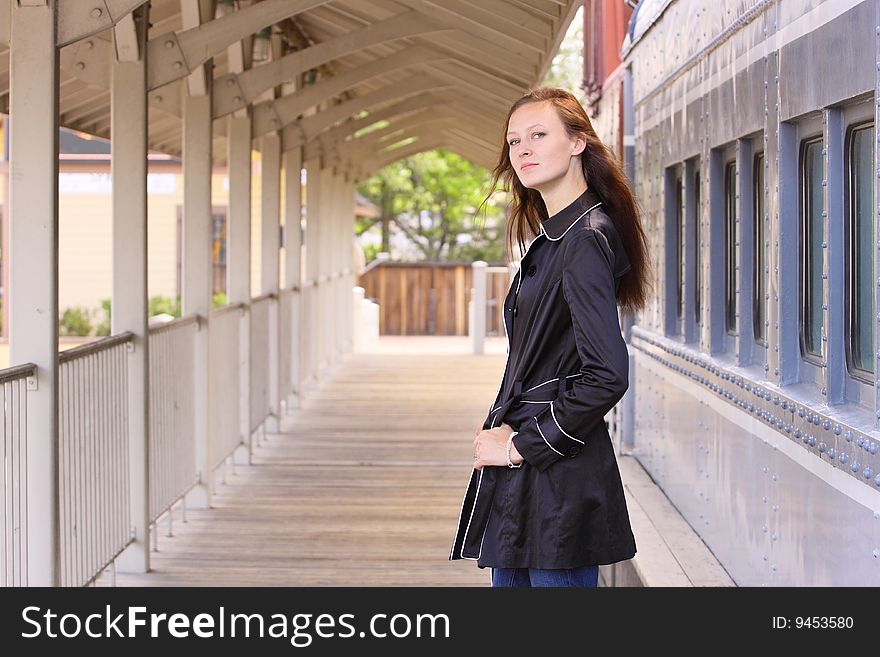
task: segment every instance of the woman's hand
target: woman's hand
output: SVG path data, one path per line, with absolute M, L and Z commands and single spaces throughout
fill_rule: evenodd
M 507 460 L 506 443 L 513 430 L 507 423 L 492 429 L 479 431 L 474 441 L 474 469 L 481 470 L 485 466 L 507 466 Z M 521 463 L 524 459 L 516 449 L 515 445 L 511 445 L 510 458 L 514 465 Z

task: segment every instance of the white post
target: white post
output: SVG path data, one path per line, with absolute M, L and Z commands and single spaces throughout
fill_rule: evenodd
M 206 508 L 211 506 L 213 487 L 212 465 L 213 461 L 212 438 L 209 434 L 209 328 L 212 298 L 211 225 L 212 126 L 211 99 L 210 93 L 206 95 L 184 95 L 183 167 L 184 185 L 183 214 L 182 302 L 182 315 L 198 314 L 204 321 L 204 328 L 197 333 L 194 345 L 194 364 L 195 370 L 194 403 L 196 459 L 199 481 L 187 497 L 186 504 L 191 508 Z
M 10 365 L 33 363 L 37 368 L 33 383 L 27 386 L 27 513 L 21 530 L 27 538 L 26 581 L 27 586 L 57 586 L 60 582 L 57 448 L 59 435 L 58 412 L 58 210 L 57 189 L 58 167 L 58 60 L 56 46 L 56 2 L 50 0 L 42 6 L 24 6 L 18 2 L 11 3 L 10 62 L 10 172 L 9 176 L 10 242 L 7 250 L 10 268 Z
M 117 29 L 136 34 L 137 51 L 132 53 L 130 61 L 114 61 L 113 66 L 111 106 L 113 225 L 113 285 L 111 309 L 111 334 L 131 331 L 134 335 L 134 351 L 128 355 L 128 393 L 131 524 L 135 540 L 117 560 L 117 567 L 123 571 L 145 573 L 150 569 L 150 486 L 149 453 L 150 429 L 148 296 L 147 183 L 147 70 L 145 58 L 148 6 L 125 18 Z M 124 34 L 116 33 L 116 39 L 127 38 Z
M 252 188 L 251 169 L 252 119 L 245 114 L 242 116 L 232 115 L 227 120 L 227 168 L 229 184 L 229 194 L 227 222 L 227 299 L 229 303 L 245 303 L 248 310 L 240 321 L 239 358 L 239 433 L 242 441 L 247 447 L 247 460 L 250 461 L 252 446 L 251 436 L 250 373 L 250 322 L 251 276 L 251 200 Z
M 261 141 L 262 167 L 261 205 L 262 211 L 261 290 L 262 294 L 272 293 L 277 295 L 279 291 L 280 259 L 280 194 L 281 138 L 276 134 L 264 136 Z M 270 409 L 270 416 L 265 419 L 267 431 L 277 433 L 279 429 L 280 401 L 280 379 L 279 356 L 280 326 L 278 309 L 280 300 L 276 298 L 270 305 L 268 344 L 269 353 L 268 390 Z
M 484 344 L 486 328 L 487 284 L 487 262 L 477 261 L 472 264 L 472 294 L 471 319 L 469 323 L 469 329 L 471 333 L 471 341 L 473 354 L 484 354 Z
M 344 217 L 346 228 L 346 233 L 344 237 L 346 246 L 346 253 L 345 268 L 349 270 L 346 280 L 346 289 L 350 290 L 354 287 L 357 280 L 358 273 L 355 269 L 354 240 L 355 205 L 355 184 L 348 173 L 344 190 Z M 353 335 L 355 315 L 351 307 L 345 318 L 346 336 L 345 351 L 350 352 L 353 348 Z
M 353 301 L 352 306 L 352 312 L 354 313 L 352 350 L 356 353 L 360 353 L 364 351 L 364 345 L 366 334 L 366 328 L 364 324 L 364 317 L 365 289 L 362 287 L 354 287 L 352 297 Z
M 307 222 L 305 240 L 306 276 L 310 286 L 307 293 L 307 311 L 304 315 L 304 324 L 306 324 L 306 341 L 303 345 L 303 351 L 307 365 L 305 377 L 309 384 L 317 383 L 319 366 L 320 302 L 320 285 L 318 281 L 320 274 L 320 236 L 322 228 L 320 218 L 321 185 L 320 162 L 315 159 L 306 162 L 307 178 L 306 188 L 307 212 Z
M 295 290 L 291 305 L 291 376 L 293 387 L 293 393 L 288 401 L 288 408 L 298 407 L 300 399 L 302 386 L 302 371 L 300 353 L 302 334 L 302 301 L 303 297 L 301 267 L 302 230 L 301 225 L 302 193 L 301 179 L 302 159 L 301 148 L 284 153 L 285 207 L 285 288 Z
M 318 289 L 319 322 L 318 335 L 319 352 L 318 373 L 319 379 L 325 379 L 329 373 L 334 332 L 333 312 L 331 288 L 331 281 L 332 265 L 330 255 L 332 251 L 333 232 L 332 219 L 332 171 L 326 168 L 322 168 L 319 173 L 320 181 L 319 194 L 321 198 L 318 221 L 320 222 L 319 253 L 319 275 L 321 283 Z

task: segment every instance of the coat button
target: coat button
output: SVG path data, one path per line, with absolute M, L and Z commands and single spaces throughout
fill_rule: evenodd
M 581 448 L 578 446 L 572 446 L 569 450 L 569 454 L 572 458 L 576 456 L 581 452 Z
M 527 270 L 527 276 L 531 277 L 535 275 L 537 271 L 537 267 L 533 264 L 534 265 L 529 266 Z

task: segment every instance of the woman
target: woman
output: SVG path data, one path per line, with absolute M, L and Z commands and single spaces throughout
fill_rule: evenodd
M 603 418 L 622 397 L 628 386 L 628 355 L 618 321 L 617 304 L 630 311 L 643 307 L 647 293 L 647 247 L 637 204 L 619 162 L 597 136 L 578 99 L 563 89 L 543 88 L 532 91 L 515 102 L 508 115 L 502 155 L 493 175 L 493 191 L 501 177 L 514 199 L 507 234 L 510 251 L 515 239 L 523 257 L 504 305 L 504 320 L 509 341 L 508 358 L 499 392 L 474 442 L 474 468 L 463 505 L 450 559 L 476 559 L 480 568 L 492 567 L 492 586 L 597 586 L 598 566 L 631 558 L 636 551 L 613 447 Z

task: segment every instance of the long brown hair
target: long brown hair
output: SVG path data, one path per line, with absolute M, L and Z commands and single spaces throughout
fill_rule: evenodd
M 514 241 L 522 254 L 527 240 L 537 235 L 542 221 L 548 218 L 548 213 L 540 192 L 522 185 L 509 159 L 509 146 L 506 135 L 511 115 L 520 107 L 529 103 L 548 101 L 555 108 L 569 136 L 580 134 L 585 137 L 586 147 L 580 155 L 584 176 L 589 186 L 602 200 L 605 211 L 614 223 L 632 268 L 621 277 L 617 297 L 618 304 L 626 311 L 634 311 L 644 307 L 651 284 L 648 274 L 648 251 L 647 240 L 641 224 L 641 207 L 631 190 L 630 182 L 618 158 L 597 136 L 585 111 L 575 96 L 562 88 L 545 87 L 529 91 L 512 105 L 503 126 L 502 147 L 498 163 L 494 170 L 490 190 L 481 208 L 497 190 L 499 178 L 504 180 L 504 191 L 512 192 L 512 199 L 506 234 L 508 251 L 512 258 Z

